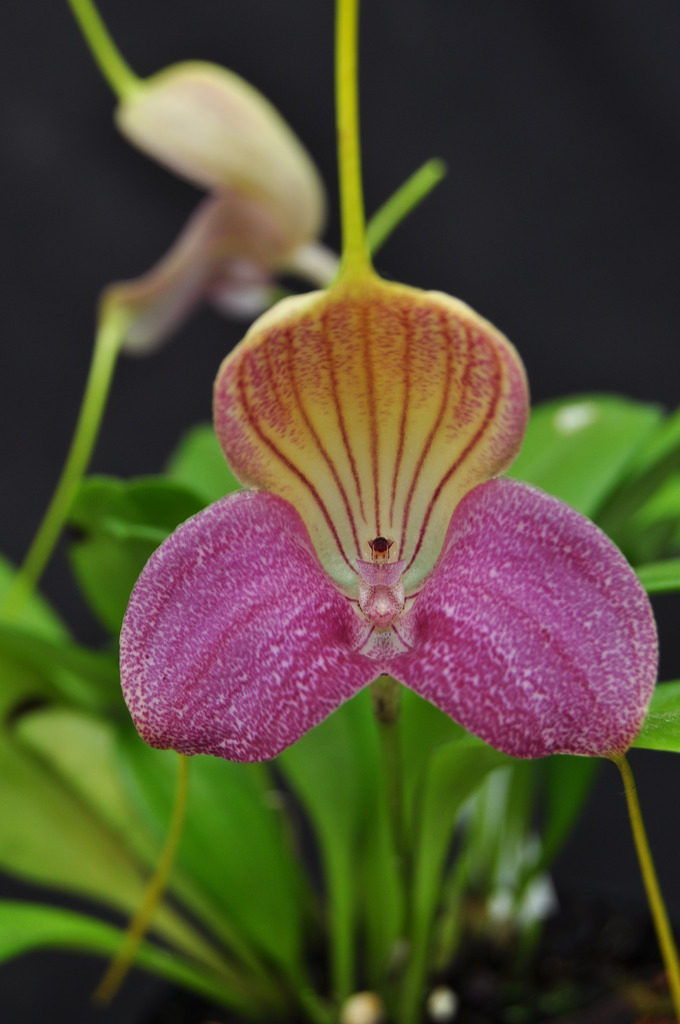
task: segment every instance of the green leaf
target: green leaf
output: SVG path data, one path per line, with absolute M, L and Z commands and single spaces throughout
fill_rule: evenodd
M 71 510 L 70 525 L 73 529 L 69 551 L 72 568 L 81 589 L 100 621 L 117 636 L 131 591 L 142 569 L 153 552 L 180 523 L 201 510 L 204 504 L 201 498 L 182 484 L 161 477 L 141 478 L 125 481 L 104 477 L 91 477 L 83 482 Z
M 431 929 L 441 889 L 441 883 L 446 859 L 462 806 L 489 773 L 502 765 L 510 764 L 513 760 L 471 736 L 439 747 L 431 756 L 420 797 L 420 818 L 417 834 L 411 891 L 411 955 L 403 989 L 398 1018 L 405 1024 L 415 1019 L 428 963 Z
M 233 943 L 237 933 L 293 976 L 299 975 L 304 906 L 300 898 L 299 876 L 285 841 L 280 814 L 265 771 L 262 765 L 243 765 L 199 755 L 191 760 L 188 807 L 178 858 L 178 866 L 234 926 L 227 939 Z M 118 753 L 134 804 L 147 821 L 163 835 L 171 813 L 176 775 L 176 754 L 150 749 L 130 727 L 123 732 Z
M 120 949 L 124 935 L 120 929 L 91 917 L 58 907 L 14 901 L 2 900 L 0 904 L 0 963 L 37 949 L 54 949 L 75 951 L 112 958 Z M 177 955 L 143 941 L 137 953 L 136 965 L 180 986 L 192 990 L 204 998 L 240 1011 L 252 1011 L 253 1001 L 227 980 Z
M 651 527 L 650 515 L 653 519 L 656 495 L 670 487 L 677 495 L 677 488 L 671 483 L 673 476 L 677 480 L 680 467 L 680 409 L 660 423 L 656 430 L 648 436 L 635 454 L 624 478 L 609 496 L 602 509 L 598 520 L 602 526 L 618 543 L 634 562 L 651 560 L 663 556 L 669 535 L 665 531 L 658 537 L 643 537 L 640 545 L 640 530 Z M 656 508 L 656 519 L 663 515 L 664 500 L 661 496 L 661 508 Z M 642 514 L 642 522 L 635 521 L 638 514 Z
M 0 656 L 26 668 L 53 686 L 55 692 L 82 706 L 103 710 L 120 705 L 120 687 L 117 657 L 92 651 L 78 645 L 61 635 L 45 635 L 42 631 L 36 632 L 36 627 L 28 628 L 0 622 Z
M 357 848 L 354 878 L 357 928 L 362 935 L 363 967 L 369 988 L 379 989 L 384 985 L 398 948 L 397 944 L 403 932 L 405 913 L 405 899 L 400 877 L 400 866 L 395 857 L 394 840 L 385 797 L 386 785 L 384 765 L 377 768 L 375 777 L 376 799 L 372 811 L 365 823 Z
M 0 727 L 18 704 L 32 704 L 54 698 L 60 692 L 72 693 L 75 689 L 82 696 L 83 676 L 78 674 L 83 670 L 84 662 L 88 662 L 87 679 L 92 667 L 86 652 L 70 642 L 68 630 L 48 604 L 37 592 L 32 592 L 16 622 L 0 623 Z M 16 571 L 6 560 L 0 557 L 0 605 L 11 587 Z M 97 699 L 95 691 L 104 681 L 95 673 L 94 689 L 86 697 Z M 74 654 L 77 666 L 71 661 L 70 654 Z M 63 652 L 67 652 L 64 663 L 61 658 Z M 78 660 L 82 652 L 84 661 Z M 75 676 L 70 670 L 76 668 Z
M 239 489 L 240 485 L 229 468 L 222 452 L 211 424 L 201 424 L 190 430 L 184 437 L 169 461 L 166 472 L 170 478 L 192 490 L 207 504 Z
M 680 681 L 658 684 L 654 692 L 647 715 L 640 732 L 633 745 L 636 747 L 674 752 L 680 752 Z
M 62 706 L 47 706 L 19 715 L 12 733 L 20 743 L 49 767 L 51 776 L 62 781 L 108 827 L 113 830 L 132 852 L 141 856 L 148 865 L 153 867 L 158 856 L 159 844 L 140 816 L 135 813 L 128 799 L 118 768 L 117 745 L 118 730 L 110 720 L 79 709 Z
M 663 556 L 677 552 L 680 539 L 678 532 L 678 524 L 680 505 L 680 473 L 672 472 L 668 477 L 659 483 L 657 489 L 636 510 L 631 512 L 624 520 L 610 522 L 611 528 L 616 531 L 616 541 L 634 564 L 652 561 Z
M 413 834 L 416 821 L 420 814 L 419 800 L 425 772 L 432 754 L 437 747 L 468 736 L 465 729 L 433 705 L 407 688 L 403 688 L 399 725 L 403 769 L 404 813 L 408 834 Z
M 534 408 L 522 449 L 510 472 L 511 476 L 535 485 L 562 499 L 586 515 L 593 517 L 609 494 L 625 475 L 633 457 L 658 426 L 663 416 L 660 408 L 615 396 L 595 394 L 571 397 L 545 403 Z
M 533 860 L 531 847 L 536 845 L 531 840 L 533 828 L 532 815 L 536 784 L 535 762 L 517 761 L 509 764 L 483 781 L 468 805 L 463 840 L 463 855 L 467 862 L 465 874 L 466 883 L 475 893 L 488 899 L 502 886 L 508 892 L 518 895 L 526 866 Z
M 573 826 L 589 794 L 601 762 L 599 758 L 589 757 L 555 755 L 540 763 L 542 770 L 544 789 L 544 819 L 541 835 L 542 848 L 540 858 L 536 868 L 536 873 L 550 867 L 571 832 Z
M 637 506 L 650 495 L 672 470 L 680 468 L 680 409 L 665 417 L 640 447 L 631 463 L 626 479 L 621 485 L 620 492 L 613 496 L 618 503 L 624 495 Z
M 84 896 L 115 908 L 127 915 L 134 913 L 143 900 L 147 882 L 147 873 L 127 845 L 98 813 L 89 806 L 78 792 L 57 775 L 48 759 L 34 756 L 19 734 L 31 712 L 26 711 L 11 727 L 4 723 L 0 731 L 0 868 L 26 881 Z M 154 927 L 176 946 L 206 959 L 210 957 L 209 947 L 174 910 L 162 904 L 156 915 Z
M 68 629 L 61 619 L 39 592 L 33 591 L 26 602 L 16 624 L 32 630 L 37 634 L 53 637 L 68 637 Z M 7 559 L 0 555 L 0 607 L 8 594 L 16 573 L 16 569 Z
M 357 866 L 362 863 L 366 828 L 383 828 L 384 820 L 378 824 L 381 815 L 380 788 L 376 783 L 381 767 L 370 694 L 368 688 L 342 706 L 280 755 L 277 763 L 307 812 L 320 848 L 328 895 L 334 994 L 342 1000 L 354 990 L 355 946 L 360 894 Z M 380 894 L 374 891 L 370 896 L 375 903 Z M 390 863 L 383 860 L 384 870 L 390 871 Z M 391 913 L 385 925 L 389 931 Z
M 650 563 L 636 567 L 636 573 L 648 593 L 668 593 L 680 590 L 680 559 L 671 559 L 666 561 Z
M 21 716 L 15 728 L 17 738 L 49 767 L 51 775 L 63 781 L 117 837 L 123 846 L 141 859 L 150 872 L 155 869 L 165 832 L 161 824 L 155 831 L 132 805 L 120 771 L 119 730 L 113 723 L 103 718 L 65 707 L 47 707 Z M 213 930 L 233 953 L 238 953 L 239 944 L 230 925 L 192 879 L 175 868 L 170 878 L 169 890 L 176 901 L 191 911 L 193 917 L 201 921 L 207 931 Z M 257 986 L 263 998 L 270 993 L 264 979 L 257 977 Z M 191 954 L 196 952 L 192 941 L 188 948 L 184 934 L 184 946 Z M 222 963 L 214 960 L 211 949 L 207 956 L 223 970 Z M 200 948 L 204 961 L 206 951 Z

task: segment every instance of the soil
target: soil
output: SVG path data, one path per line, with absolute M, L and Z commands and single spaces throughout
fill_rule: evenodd
M 459 996 L 460 1004 L 454 1024 L 634 1024 L 675 1024 L 653 928 L 647 918 L 636 913 L 616 911 L 562 895 L 560 913 L 547 922 L 536 950 L 522 966 L 515 957 L 505 955 L 489 942 L 469 943 L 456 964 L 448 983 Z

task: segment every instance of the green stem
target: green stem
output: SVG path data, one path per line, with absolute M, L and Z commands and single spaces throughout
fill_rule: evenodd
M 371 275 L 372 269 L 366 240 L 359 131 L 358 98 L 358 70 L 357 65 L 359 0 L 337 0 L 336 13 L 336 118 L 342 230 L 342 259 L 340 277 L 353 276 L 366 277 Z
M 104 78 L 119 99 L 124 99 L 140 87 L 142 79 L 136 76 L 122 56 L 112 39 L 94 4 L 89 0 L 68 0 L 74 16 L 93 56 Z
M 167 886 L 181 837 L 185 820 L 188 790 L 188 758 L 179 754 L 179 759 L 177 788 L 172 815 L 167 837 L 156 869 L 150 881 L 141 906 L 131 921 L 124 938 L 121 948 L 109 966 L 93 997 L 95 1002 L 106 1005 L 113 999 L 130 969 L 140 944 L 149 927 Z
M 153 922 L 154 916 L 166 892 L 176 858 L 184 827 L 188 797 L 189 761 L 187 757 L 178 754 L 178 771 L 175 799 L 167 835 L 158 863 L 147 887 L 141 906 L 132 919 L 125 933 L 119 950 L 112 960 L 93 996 L 93 1002 L 104 1007 L 111 1002 L 119 990 L 133 964 L 141 943 Z M 286 1000 L 282 993 L 270 984 L 268 975 L 250 977 L 223 959 L 208 946 L 208 957 L 203 949 L 181 950 L 199 961 L 200 966 L 212 973 L 217 984 L 222 978 L 230 993 L 237 995 L 239 1001 L 257 1009 L 264 1014 L 280 1014 L 286 1011 Z
M 446 165 L 442 160 L 434 158 L 427 161 L 410 176 L 381 206 L 372 216 L 366 230 L 368 248 L 373 256 L 378 251 L 398 225 L 412 212 L 443 179 L 446 173 Z
M 680 1023 L 680 963 L 665 905 L 658 881 L 643 821 L 635 783 L 630 766 L 624 755 L 611 755 L 611 760 L 618 766 L 623 781 L 633 835 L 640 868 L 667 976 L 676 1019 Z
M 128 324 L 128 315 L 119 310 L 111 309 L 108 314 L 104 311 L 98 329 L 88 377 L 77 423 L 65 464 L 52 497 L 28 552 L 0 611 L 5 618 L 18 619 L 26 603 L 37 584 L 52 554 L 67 516 L 79 484 L 87 468 L 98 433 L 116 362 Z
M 333 837 L 325 839 L 325 868 L 328 885 L 328 908 L 330 939 L 331 973 L 333 996 L 341 1005 L 355 989 L 355 925 L 354 921 L 355 895 L 351 882 L 353 877 L 346 850 L 338 846 Z
M 336 1016 L 332 1009 L 324 1002 L 313 989 L 308 988 L 299 992 L 299 997 L 302 1010 L 309 1021 L 313 1024 L 334 1024 Z
M 402 768 L 401 748 L 399 732 L 400 686 L 395 680 L 388 676 L 381 676 L 371 686 L 371 693 L 374 715 L 377 724 L 384 768 L 393 846 L 401 878 L 404 868 L 404 836 L 403 813 Z

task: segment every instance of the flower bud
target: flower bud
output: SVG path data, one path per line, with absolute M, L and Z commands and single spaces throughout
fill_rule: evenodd
M 117 125 L 126 138 L 147 154 L 196 185 L 212 191 L 231 189 L 265 204 L 285 224 L 293 245 L 318 236 L 324 219 L 324 190 L 316 168 L 300 142 L 273 106 L 255 89 L 237 75 L 216 65 L 203 62 L 188 62 L 174 65 L 152 76 L 123 98 L 116 112 Z

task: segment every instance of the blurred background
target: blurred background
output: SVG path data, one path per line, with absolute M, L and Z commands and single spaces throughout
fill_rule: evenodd
M 362 127 L 366 204 L 369 215 L 423 160 L 438 155 L 448 163 L 448 177 L 389 241 L 376 262 L 385 275 L 418 286 L 443 290 L 464 299 L 511 337 L 525 361 L 535 401 L 574 392 L 611 391 L 676 407 L 680 372 L 680 7 L 675 0 L 433 0 L 364 0 L 362 20 Z M 15 4 L 3 10 L 0 69 L 1 212 L 2 238 L 0 381 L 0 549 L 13 560 L 21 559 L 48 501 L 70 439 L 90 357 L 97 295 L 105 283 L 146 271 L 170 245 L 199 199 L 199 193 L 134 151 L 111 123 L 115 100 L 95 67 L 64 0 L 39 5 Z M 276 105 L 312 153 L 328 186 L 327 245 L 339 247 L 333 108 L 333 2 L 326 0 L 100 0 L 100 11 L 134 71 L 144 76 L 178 60 L 198 57 L 226 65 L 257 86 Z M 127 476 L 158 471 L 186 427 L 210 417 L 212 379 L 220 362 L 246 329 L 204 309 L 161 352 L 145 360 L 121 360 L 92 469 Z M 585 816 L 557 865 L 558 882 L 643 902 L 618 776 L 605 765 Z M 680 784 L 680 757 L 642 752 L 632 757 L 662 883 L 675 918 L 680 922 L 680 820 L 674 795 Z M 61 997 L 71 1022 L 91 1019 L 78 1008 L 100 968 L 81 961 L 76 979 L 66 980 L 56 953 L 53 980 L 36 986 L 36 958 L 0 969 L 0 1008 L 19 991 L 27 998 L 25 1020 L 59 1019 Z M 45 590 L 63 608 L 79 639 L 94 643 L 100 633 L 76 595 L 60 551 L 46 574 Z M 679 602 L 657 601 L 662 638 L 662 679 L 680 678 Z M 130 1004 L 96 1019 L 136 1020 Z

